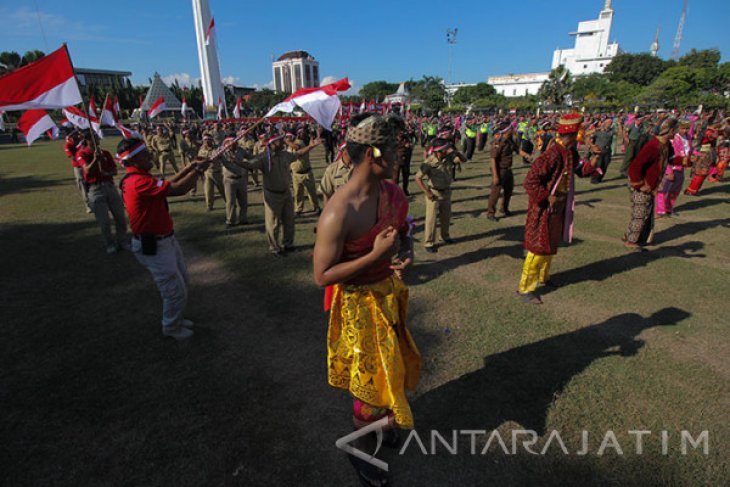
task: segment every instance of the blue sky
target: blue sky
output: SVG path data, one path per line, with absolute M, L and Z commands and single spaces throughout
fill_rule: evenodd
M 447 76 L 448 64 L 447 28 L 459 28 L 454 54 L 453 81 L 482 82 L 490 75 L 549 70 L 554 48 L 572 48 L 573 40 L 567 33 L 576 30 L 578 21 L 596 18 L 605 0 L 564 0 L 560 2 L 487 0 L 476 2 L 436 2 L 429 0 L 414 2 L 318 2 L 209 0 L 216 23 L 222 76 L 239 85 L 261 87 L 271 82 L 271 58 L 289 50 L 308 50 L 320 63 L 321 78 L 349 76 L 356 88 L 370 81 L 382 79 L 394 82 L 427 75 Z M 134 84 L 146 83 L 156 70 L 168 80 L 175 76 L 183 83 L 195 82 L 199 75 L 191 0 L 127 0 L 123 2 L 74 0 L 62 2 L 46 0 L 0 0 L 0 50 L 15 50 L 21 53 L 33 48 L 51 52 L 66 40 L 76 66 L 132 71 Z M 626 52 L 647 51 L 660 25 L 660 57 L 670 57 L 683 0 L 613 0 L 615 12 L 612 36 Z M 723 52 L 723 62 L 730 59 L 730 36 L 727 31 L 730 8 L 729 0 L 691 0 L 681 49 L 718 47 Z

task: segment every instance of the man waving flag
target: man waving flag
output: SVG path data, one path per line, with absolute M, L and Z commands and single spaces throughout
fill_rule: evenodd
M 35 109 L 60 109 L 81 103 L 82 99 L 68 52 L 65 46 L 56 51 L 36 61 L 0 77 L 0 109 L 5 111 Z

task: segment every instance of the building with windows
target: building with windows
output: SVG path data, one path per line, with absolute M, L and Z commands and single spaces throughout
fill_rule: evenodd
M 272 70 L 274 86 L 275 91 L 291 93 L 302 88 L 320 87 L 319 64 L 307 51 L 290 51 L 281 55 L 277 60 L 272 63 Z
M 128 78 L 131 76 L 132 72 L 96 69 L 78 68 L 73 68 L 81 88 L 85 89 L 90 86 L 101 88 L 108 88 L 115 89 L 129 87 L 131 84 Z
M 579 22 L 577 31 L 569 33 L 575 38 L 575 46 L 571 49 L 556 49 L 553 54 L 551 70 L 563 65 L 570 71 L 573 76 L 581 76 L 596 73 L 602 73 L 608 64 L 620 51 L 618 43 L 609 43 L 614 12 L 611 0 L 605 0 L 604 6 L 597 19 Z M 494 86 L 498 93 L 508 97 L 531 95 L 537 94 L 543 82 L 548 79 L 549 72 L 513 74 L 489 77 L 487 81 L 490 85 Z

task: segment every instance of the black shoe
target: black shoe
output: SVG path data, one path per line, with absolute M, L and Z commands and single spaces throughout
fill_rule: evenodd
M 428 253 L 437 253 L 438 251 L 439 250 L 435 247 L 425 247 L 425 251 Z
M 450 238 L 443 239 L 443 241 L 446 244 L 453 244 L 455 242 L 454 240 Z
M 226 223 L 225 225 L 226 229 L 229 229 L 235 226 L 235 224 L 233 223 Z
M 501 216 L 506 218 L 512 216 L 513 213 L 511 211 L 507 210 L 503 210 L 501 213 Z
M 292 252 L 296 250 L 296 247 L 292 245 L 288 245 L 290 246 L 285 246 L 284 249 L 285 252 Z
M 283 250 L 279 249 L 277 250 L 271 250 L 270 253 L 275 257 L 283 257 Z

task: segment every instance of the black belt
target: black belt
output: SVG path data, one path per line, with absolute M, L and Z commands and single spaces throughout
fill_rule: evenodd
M 225 178 L 232 179 L 240 179 L 243 177 L 241 176 L 233 176 L 229 175 L 224 177 L 227 177 Z
M 287 192 L 287 190 L 277 191 L 266 188 L 265 189 L 264 187 L 265 191 L 267 191 L 274 194 L 286 194 Z
M 173 236 L 174 235 L 174 231 L 168 234 L 164 235 L 154 235 L 155 239 L 157 240 L 161 240 L 166 239 Z M 138 234 L 134 234 L 133 237 L 134 238 L 138 240 L 140 240 L 142 236 L 143 235 Z
M 311 171 L 309 170 L 302 172 L 295 171 L 296 174 L 304 175 L 309 173 Z

